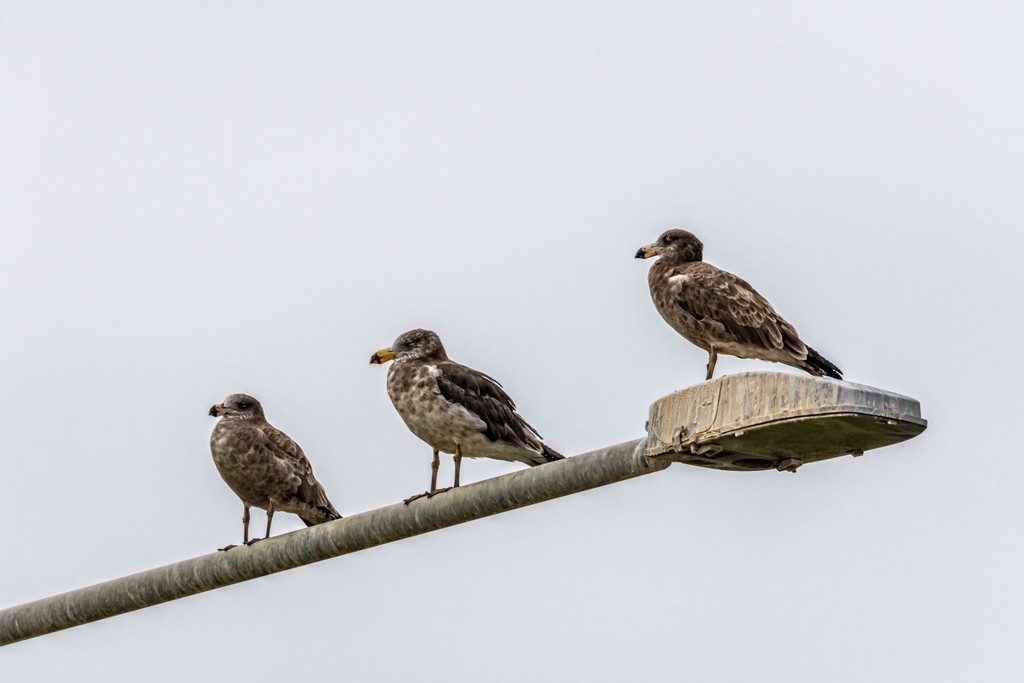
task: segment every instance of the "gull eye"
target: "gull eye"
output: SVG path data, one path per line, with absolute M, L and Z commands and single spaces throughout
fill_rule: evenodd
M 237 408 L 244 410 L 249 409 L 252 405 L 250 402 L 246 401 L 242 401 L 237 404 Z

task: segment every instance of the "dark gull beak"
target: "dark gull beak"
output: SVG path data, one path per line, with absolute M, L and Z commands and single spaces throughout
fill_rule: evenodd
M 220 417 L 220 411 L 221 406 L 222 405 L 218 404 L 211 407 L 209 411 L 209 415 L 215 417 Z
M 635 258 L 640 259 L 646 259 L 660 254 L 661 250 L 654 244 L 650 244 L 642 247 L 635 253 Z

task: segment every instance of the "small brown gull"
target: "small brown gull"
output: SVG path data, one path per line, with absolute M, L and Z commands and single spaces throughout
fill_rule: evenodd
M 250 506 L 267 510 L 266 538 L 269 538 L 273 515 L 277 511 L 295 513 L 308 527 L 342 517 L 327 498 L 324 488 L 314 477 L 311 466 L 298 444 L 266 421 L 262 407 L 258 400 L 245 394 L 234 394 L 210 408 L 209 415 L 220 418 L 213 430 L 210 443 L 213 459 L 223 479 L 243 502 L 243 543 L 250 544 L 262 539 L 249 540 Z
M 673 229 L 662 234 L 655 243 L 639 248 L 635 256 L 643 259 L 660 256 L 650 269 L 648 278 L 651 295 L 658 312 L 675 331 L 708 353 L 706 380 L 712 379 L 718 353 L 782 363 L 801 369 L 813 375 L 842 379 L 842 371 L 799 338 L 795 328 L 775 312 L 771 304 L 743 279 L 702 261 L 703 245 L 697 237 L 685 230 Z

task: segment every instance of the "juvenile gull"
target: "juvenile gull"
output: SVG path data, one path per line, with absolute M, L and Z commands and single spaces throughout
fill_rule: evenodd
M 639 248 L 635 258 L 661 257 L 650 268 L 648 279 L 651 295 L 657 310 L 670 326 L 689 341 L 708 352 L 706 380 L 712 379 L 718 353 L 782 363 L 804 370 L 813 375 L 842 379 L 842 371 L 801 340 L 793 326 L 776 313 L 771 304 L 743 279 L 702 261 L 703 245 L 697 237 L 685 230 L 674 229 L 663 233 L 655 243 Z
M 487 457 L 502 460 L 520 462 L 534 466 L 565 458 L 545 444 L 540 436 L 516 411 L 515 404 L 497 381 L 481 372 L 449 360 L 437 334 L 428 330 L 414 329 L 399 336 L 390 347 L 374 352 L 370 364 L 382 364 L 394 360 L 387 377 L 387 391 L 396 409 L 411 431 L 433 448 L 431 485 L 429 491 L 407 499 L 406 504 L 422 496 L 432 496 L 447 489 L 437 490 L 439 452 L 454 454 L 454 488 L 460 485 L 461 457 Z
M 245 394 L 234 394 L 210 408 L 209 415 L 220 418 L 213 430 L 210 443 L 213 459 L 223 479 L 243 502 L 243 543 L 250 544 L 262 539 L 249 540 L 248 533 L 251 505 L 267 511 L 266 537 L 269 538 L 273 515 L 277 511 L 295 513 L 308 527 L 342 517 L 327 498 L 324 488 L 314 477 L 311 466 L 298 444 L 266 421 L 262 407 L 258 400 Z

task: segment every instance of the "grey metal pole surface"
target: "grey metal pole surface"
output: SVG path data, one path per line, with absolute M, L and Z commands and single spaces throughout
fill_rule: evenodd
M 13 607 L 0 611 L 0 646 L 338 556 L 665 469 L 670 463 L 644 457 L 644 438 L 460 487 L 429 499 L 422 498 L 407 506 L 399 503 L 269 539 L 252 546 L 217 552 Z

